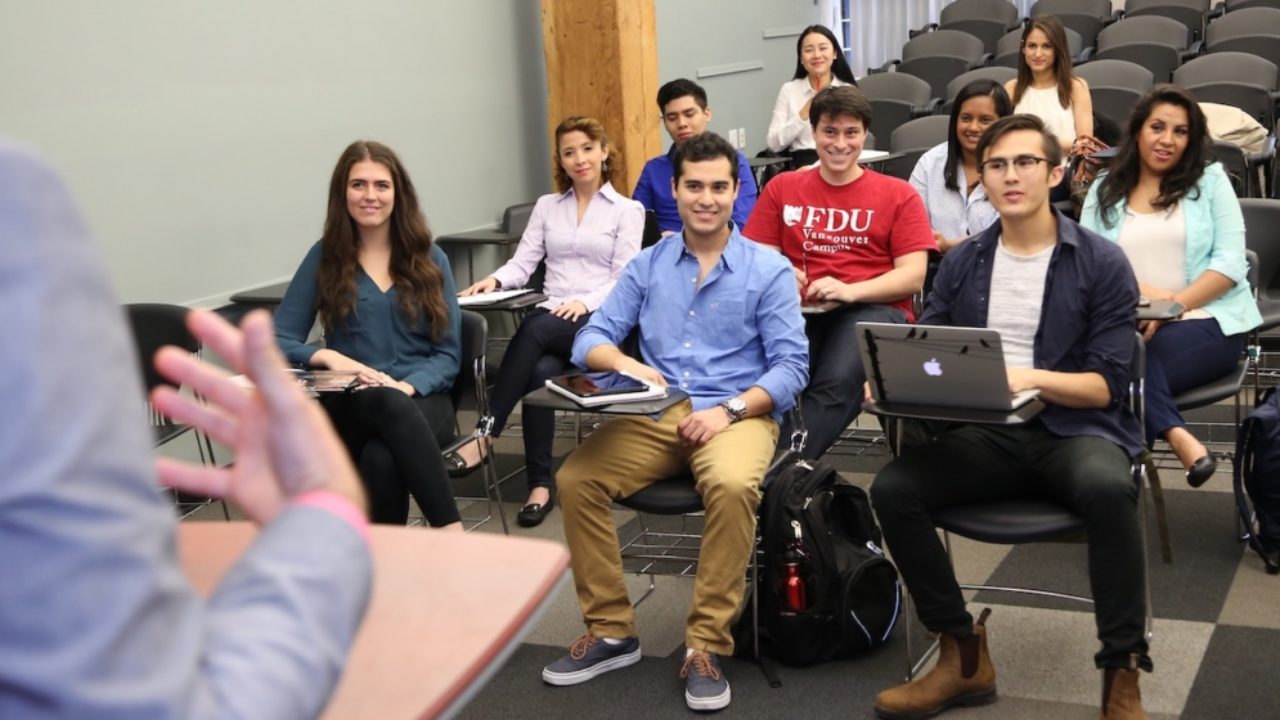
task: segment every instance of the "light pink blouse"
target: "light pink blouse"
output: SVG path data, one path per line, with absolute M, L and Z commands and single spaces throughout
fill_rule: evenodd
M 572 300 L 579 300 L 592 312 L 600 306 L 630 260 L 639 252 L 644 224 L 644 209 L 639 202 L 622 196 L 608 182 L 592 197 L 580 225 L 577 221 L 577 201 L 573 188 L 561 194 L 545 194 L 536 203 L 522 237 L 512 258 L 491 275 L 505 288 L 517 288 L 526 283 L 544 256 L 547 266 L 543 291 L 549 299 L 539 305 L 550 310 Z

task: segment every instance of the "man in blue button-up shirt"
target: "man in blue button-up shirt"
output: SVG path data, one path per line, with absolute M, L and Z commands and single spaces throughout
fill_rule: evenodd
M 588 629 L 566 656 L 544 669 L 543 680 L 554 685 L 572 685 L 640 660 L 633 610 L 626 590 L 610 503 L 660 480 L 690 469 L 707 511 L 693 598 L 686 631 L 686 703 L 695 710 L 717 710 L 729 704 L 730 692 L 716 657 L 733 653 L 730 624 L 743 597 L 743 579 L 753 542 L 759 484 L 774 453 L 779 419 L 807 383 L 807 342 L 790 264 L 780 255 L 745 240 L 728 224 L 737 188 L 737 153 L 724 139 L 708 132 L 683 143 L 677 151 L 673 189 L 685 229 L 636 256 L 574 344 L 573 363 L 594 370 L 623 372 L 658 385 L 678 386 L 690 396 L 658 417 L 622 417 L 606 422 L 569 457 L 557 476 L 576 589 Z M 618 347 L 634 328 L 639 328 L 640 360 L 625 355 Z
M 1152 668 L 1146 638 L 1142 546 L 1131 461 L 1142 449 L 1137 421 L 1126 401 L 1135 344 L 1137 283 L 1120 248 L 1055 212 L 1047 198 L 1063 174 L 1059 144 L 1035 116 L 1013 115 L 992 124 L 978 144 L 982 181 L 1001 221 L 950 252 L 942 264 L 920 323 L 986 327 L 1000 330 L 1011 391 L 1038 388 L 1047 408 L 1034 420 L 1015 426 L 962 425 L 948 429 L 926 444 L 910 448 L 878 473 L 871 494 L 885 537 L 926 627 L 941 634 L 941 653 L 935 669 L 912 682 L 880 693 L 875 706 L 880 718 L 929 717 L 951 706 L 995 700 L 995 674 L 987 651 L 985 626 L 971 617 L 931 518 L 941 510 L 963 504 L 1030 497 L 1050 498 L 1083 517 L 1087 527 L 1090 577 L 1101 649 L 1094 663 L 1105 671 L 1103 717 L 1142 718 L 1136 670 Z
M 706 131 L 711 115 L 705 90 L 694 82 L 680 77 L 663 85 L 658 91 L 657 104 L 662 114 L 662 121 L 673 143 L 668 152 L 651 158 L 645 165 L 631 195 L 647 209 L 654 211 L 659 228 L 664 236 L 681 231 L 683 222 L 670 189 L 674 172 L 674 158 L 676 150 L 682 143 Z M 738 151 L 739 164 L 737 174 L 739 184 L 732 211 L 733 225 L 740 230 L 745 224 L 755 204 L 757 193 L 756 181 L 745 155 Z

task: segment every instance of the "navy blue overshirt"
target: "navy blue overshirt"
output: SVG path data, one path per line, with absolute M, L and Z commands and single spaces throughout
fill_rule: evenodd
M 1120 247 L 1087 230 L 1054 210 L 1059 230 L 1047 273 L 1041 315 L 1034 340 L 1034 367 L 1057 372 L 1097 372 L 1106 380 L 1112 402 L 1103 409 L 1078 409 L 1049 404 L 1038 417 L 1050 432 L 1065 437 L 1088 435 L 1102 437 L 1124 448 L 1132 457 L 1142 453 L 1143 446 L 1137 420 L 1126 405 L 1135 343 L 1138 286 L 1130 266 Z M 1001 226 L 999 222 L 945 254 L 919 324 L 987 327 L 991 274 Z

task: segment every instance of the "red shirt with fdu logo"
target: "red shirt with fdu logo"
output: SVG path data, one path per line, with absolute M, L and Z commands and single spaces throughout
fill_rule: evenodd
M 780 249 L 794 266 L 804 271 L 810 281 L 822 277 L 833 277 L 848 284 L 878 277 L 892 269 L 894 258 L 914 252 L 937 249 L 925 208 L 917 192 L 907 182 L 865 169 L 858 179 L 843 186 L 830 185 L 817 169 L 784 173 L 776 177 L 765 186 L 742 234 L 754 241 Z M 911 316 L 910 297 L 891 303 Z

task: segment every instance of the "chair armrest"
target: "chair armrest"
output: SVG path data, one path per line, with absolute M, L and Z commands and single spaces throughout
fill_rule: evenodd
M 975 61 L 969 65 L 969 70 L 990 66 L 994 58 L 994 53 L 985 53 Z
M 1073 59 L 1073 64 L 1078 65 L 1092 60 L 1095 53 L 1096 48 L 1092 46 L 1083 48 L 1077 57 Z
M 928 33 L 939 28 L 939 23 L 929 23 L 916 30 L 909 29 L 908 33 L 909 35 L 909 39 Z
M 1275 134 L 1270 134 L 1265 141 L 1263 149 L 1257 153 L 1250 153 L 1246 154 L 1246 161 L 1250 167 L 1255 167 L 1270 161 L 1275 157 L 1276 153 L 1277 138 Z
M 1225 11 L 1225 3 L 1223 3 L 1210 10 L 1206 17 L 1206 22 L 1213 20 L 1224 15 Z
M 1197 40 L 1192 43 L 1188 49 L 1180 53 L 1180 60 L 1185 63 L 1187 61 L 1195 58 L 1202 54 L 1203 50 L 1203 40 Z
M 900 59 L 894 59 L 888 61 L 878 68 L 868 67 L 868 73 L 871 74 L 888 72 L 892 69 L 896 69 L 897 66 L 901 64 L 902 60 Z

